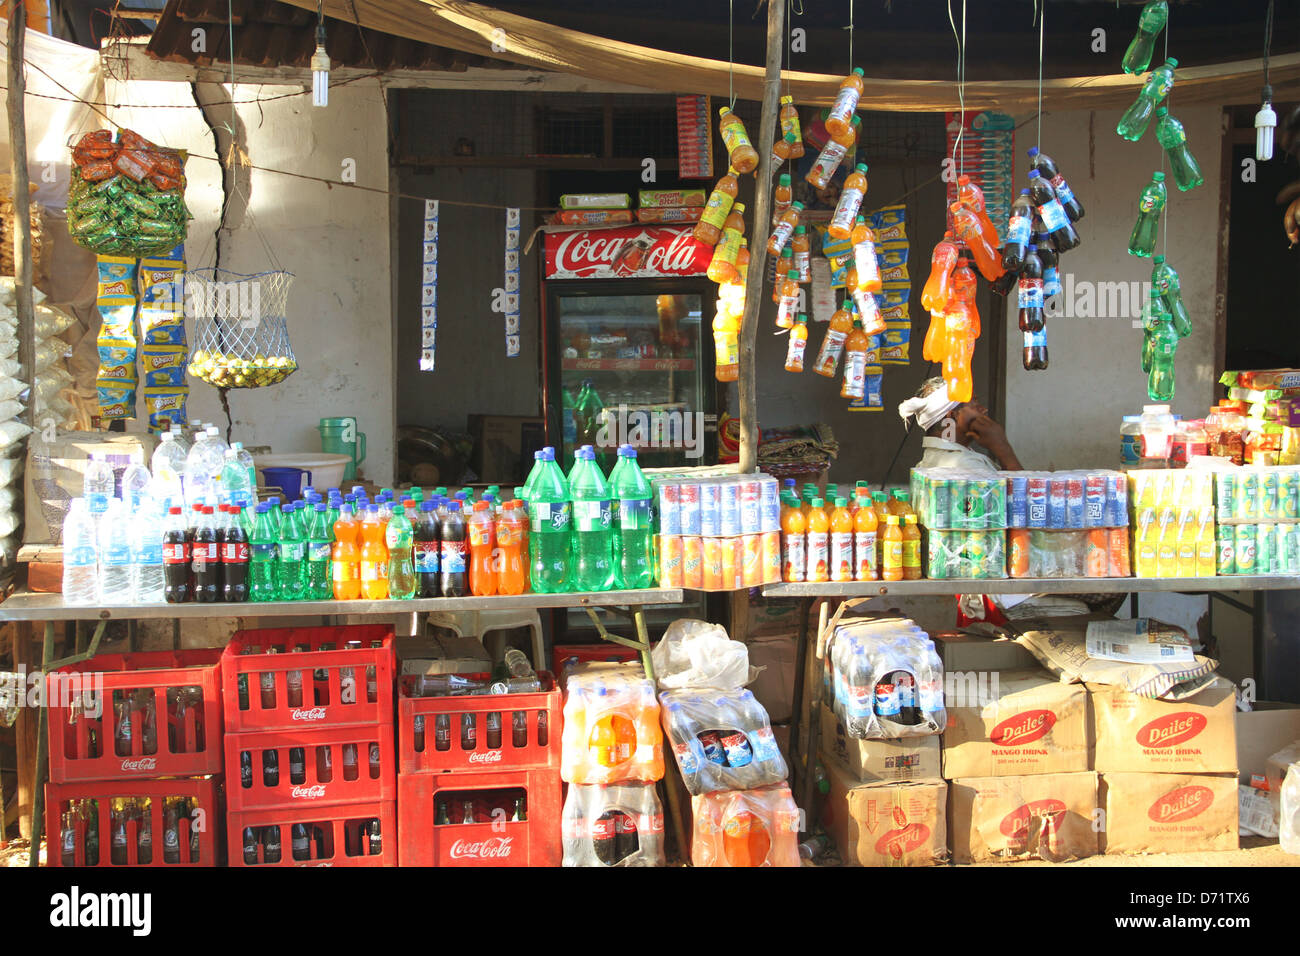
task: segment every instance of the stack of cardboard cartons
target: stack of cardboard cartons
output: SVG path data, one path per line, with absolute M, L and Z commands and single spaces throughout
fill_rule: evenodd
M 1101 803 L 1105 810 L 1103 848 L 1108 854 L 1230 850 L 1238 847 L 1237 755 L 1235 729 L 1235 688 L 1231 682 L 1220 678 L 1187 700 L 1169 701 L 1142 698 L 1111 685 L 1087 684 L 1092 699 L 1096 744 L 1095 768 L 1101 773 Z

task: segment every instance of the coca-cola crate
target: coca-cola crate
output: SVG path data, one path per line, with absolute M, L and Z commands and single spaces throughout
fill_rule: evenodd
M 396 802 L 388 800 L 379 802 L 232 811 L 227 816 L 228 864 L 232 867 L 357 867 L 396 866 L 399 861 Z M 305 848 L 300 840 L 305 833 L 307 838 Z M 303 829 L 294 833 L 300 823 Z
M 393 629 L 387 625 L 350 626 L 245 630 L 236 633 L 224 652 L 222 664 L 222 685 L 227 733 L 241 733 L 281 730 L 301 730 L 391 722 L 393 718 Z M 309 650 L 293 652 L 300 645 Z M 347 647 L 351 641 L 361 646 Z
M 553 650 L 553 672 L 558 680 L 563 678 L 565 663 L 572 660 L 578 663 L 599 662 L 626 662 L 640 659 L 640 651 L 605 641 L 599 641 L 593 644 L 554 645 Z
M 47 866 L 136 866 L 169 867 L 215 866 L 221 862 L 223 819 L 220 776 L 177 779 L 140 779 L 106 782 L 47 783 L 46 793 Z M 128 800 L 122 812 L 114 812 L 113 803 Z
M 217 774 L 222 772 L 222 712 L 219 675 L 221 652 L 220 648 L 98 656 L 48 675 L 49 711 L 49 779 L 55 783 Z
M 295 807 L 307 804 L 333 805 L 338 804 L 379 803 L 396 799 L 396 765 L 391 722 L 366 726 L 313 729 L 309 731 L 230 734 L 225 737 L 226 764 L 231 768 L 227 798 L 231 810 Z M 302 768 L 297 767 L 297 756 L 302 758 Z
M 402 837 L 401 866 L 559 866 L 562 859 L 561 830 L 561 783 L 557 769 L 476 773 L 398 774 L 399 827 Z M 463 823 L 464 803 L 472 803 L 473 823 Z M 521 795 L 524 820 L 512 820 Z M 445 807 L 447 822 L 438 822 Z
M 498 695 L 407 697 L 408 687 L 402 686 L 399 698 L 399 767 L 401 774 L 558 768 L 560 763 L 561 695 L 549 673 L 538 674 L 545 691 Z

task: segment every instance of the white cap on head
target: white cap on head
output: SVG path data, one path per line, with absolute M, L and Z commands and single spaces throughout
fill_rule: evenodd
M 914 418 L 921 429 L 927 431 L 961 403 L 951 400 L 949 396 L 947 386 L 942 378 L 934 378 L 924 382 L 916 396 L 901 403 L 898 407 L 899 414 L 907 426 L 909 418 Z

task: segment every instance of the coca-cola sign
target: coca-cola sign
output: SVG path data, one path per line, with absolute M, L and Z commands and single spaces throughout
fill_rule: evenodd
M 156 770 L 157 766 L 156 758 L 152 757 L 141 757 L 139 758 L 129 758 L 122 761 L 121 766 L 121 771 L 126 772 L 143 772 Z
M 308 786 L 293 786 L 290 796 L 294 799 L 318 799 L 324 796 L 326 792 L 326 787 L 320 784 Z
M 491 750 L 493 751 L 475 752 L 471 753 L 468 758 L 468 762 L 472 764 L 482 764 L 497 763 L 502 760 L 502 751 L 498 750 Z
M 511 854 L 513 837 L 494 837 L 476 841 L 460 839 L 455 840 L 449 850 L 449 857 L 454 860 L 479 860 L 502 859 L 508 858 Z
M 323 720 L 326 715 L 326 707 L 316 707 L 292 710 L 291 719 L 295 721 L 314 721 Z
M 691 227 L 633 225 L 617 228 L 550 233 L 545 236 L 545 277 L 553 279 L 593 279 L 697 276 L 705 274 L 712 255 L 710 247 L 694 240 Z

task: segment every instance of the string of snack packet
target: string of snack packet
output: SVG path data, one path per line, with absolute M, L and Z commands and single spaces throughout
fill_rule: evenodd
M 437 277 L 439 200 L 425 200 L 425 210 L 423 240 L 423 264 L 421 310 L 421 353 L 419 366 L 421 371 L 433 371 L 435 366 L 435 356 L 437 321 Z
M 520 353 L 520 308 L 519 275 L 520 208 L 510 206 L 506 211 L 506 221 L 504 263 L 505 267 L 504 282 L 504 308 L 507 357 L 518 357 Z

